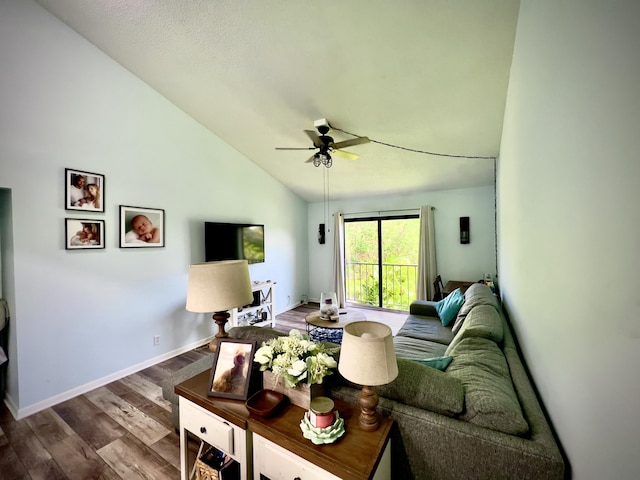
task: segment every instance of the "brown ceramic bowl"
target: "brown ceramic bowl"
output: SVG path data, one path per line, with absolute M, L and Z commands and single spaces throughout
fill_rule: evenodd
M 263 417 L 269 417 L 277 413 L 280 407 L 284 405 L 287 397 L 283 394 L 269 389 L 264 389 L 257 392 L 246 401 L 246 407 L 252 415 Z

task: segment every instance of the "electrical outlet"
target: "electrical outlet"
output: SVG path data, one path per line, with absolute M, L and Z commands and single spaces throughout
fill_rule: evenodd
M 160 337 L 159 335 L 155 335 L 153 338 L 153 345 L 156 346 L 160 345 Z

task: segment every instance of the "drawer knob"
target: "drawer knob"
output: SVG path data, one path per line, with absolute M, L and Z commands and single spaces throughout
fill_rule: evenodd
M 301 478 L 299 477 L 295 477 L 294 480 L 301 480 Z
M 200 426 L 200 431 L 202 434 L 206 434 L 206 429 L 203 425 L 201 428 Z

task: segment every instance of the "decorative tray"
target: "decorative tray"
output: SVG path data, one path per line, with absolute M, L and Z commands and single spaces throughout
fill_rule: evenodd
M 245 403 L 246 406 L 250 413 L 262 417 L 268 417 L 272 416 L 278 412 L 281 406 L 285 404 L 288 398 L 282 393 L 267 389 L 262 389 L 250 397 Z
M 315 427 L 310 423 L 308 410 L 306 411 L 300 425 L 304 437 L 308 439 L 313 443 L 317 445 L 333 443 L 343 435 L 345 431 L 344 426 L 344 420 L 339 416 L 339 412 L 335 410 L 335 420 L 332 426 L 324 428 L 319 428 Z

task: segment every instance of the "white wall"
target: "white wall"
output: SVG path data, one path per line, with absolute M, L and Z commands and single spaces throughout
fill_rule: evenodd
M 568 458 L 574 479 L 630 479 L 640 475 L 638 400 L 640 396 L 640 334 L 638 280 L 640 268 L 638 209 L 640 202 L 640 137 L 638 127 L 640 120 L 640 3 L 636 1 L 522 0 L 520 10 L 498 171 L 499 272 L 504 303 L 515 327 L 529 367 Z
M 9 243 L 3 235 L 3 283 L 13 311 L 12 342 L 8 399 L 10 407 L 22 416 L 62 400 L 128 370 L 149 364 L 205 339 L 215 331 L 209 315 L 195 315 L 184 310 L 188 264 L 203 260 L 203 224 L 205 220 L 250 221 L 265 224 L 267 263 L 250 266 L 252 278 L 277 280 L 276 310 L 280 311 L 308 290 L 307 204 L 60 22 L 32 1 L 6 0 L 0 3 L 0 172 L 2 226 L 11 228 Z M 86 213 L 85 217 L 106 220 L 106 250 L 68 251 L 64 250 L 64 218 L 83 218 L 78 212 L 64 210 L 64 167 L 105 174 L 105 214 Z M 165 247 L 158 249 L 119 249 L 118 244 L 118 208 L 119 204 L 166 209 Z M 153 347 L 153 335 L 161 335 L 161 345 Z M 269 208 L 263 208 L 265 191 L 269 198 Z
M 496 273 L 495 239 L 494 190 L 493 186 L 454 190 L 425 192 L 417 194 L 330 201 L 325 245 L 320 245 L 317 240 L 318 225 L 325 222 L 324 203 L 315 203 L 309 204 L 308 220 L 310 287 L 308 294 L 310 299 L 318 299 L 321 291 L 332 290 L 333 268 L 333 212 L 353 213 L 367 211 L 405 209 L 418 209 L 423 205 L 430 205 L 436 208 L 434 213 L 436 236 L 436 253 L 438 269 L 445 283 L 449 280 L 466 280 L 475 281 L 481 279 L 484 273 Z M 460 244 L 459 220 L 461 216 L 470 216 L 470 244 Z

